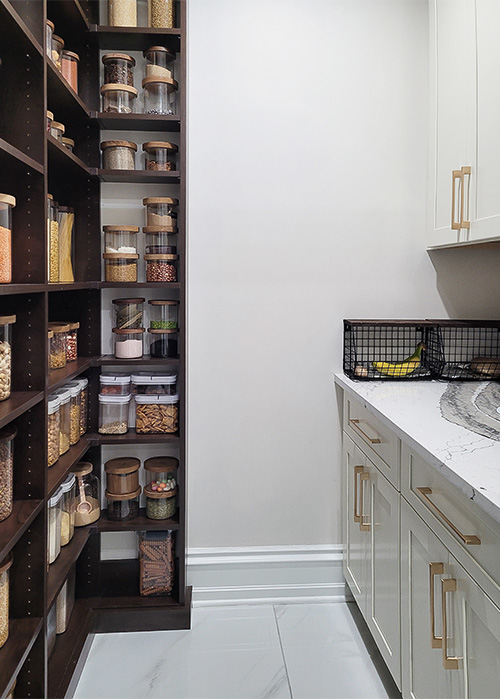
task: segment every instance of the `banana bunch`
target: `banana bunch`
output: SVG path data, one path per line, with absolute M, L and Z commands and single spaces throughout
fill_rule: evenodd
M 387 376 L 396 377 L 403 377 L 408 375 L 415 371 L 420 366 L 421 360 L 421 352 L 426 349 L 424 343 L 420 342 L 411 356 L 399 362 L 389 362 L 377 361 L 372 363 L 373 367 L 380 373 Z

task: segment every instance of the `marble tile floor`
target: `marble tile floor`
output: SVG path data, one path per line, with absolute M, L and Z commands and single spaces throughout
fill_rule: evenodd
M 238 606 L 193 607 L 191 631 L 163 631 L 144 633 L 103 634 L 96 636 L 74 695 L 74 699 L 306 699 L 395 699 L 400 696 L 373 643 L 353 602 L 284 604 L 265 604 Z

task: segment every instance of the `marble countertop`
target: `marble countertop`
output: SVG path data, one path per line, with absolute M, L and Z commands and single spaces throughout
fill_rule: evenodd
M 336 384 L 361 400 L 365 408 L 390 428 L 429 464 L 433 466 L 495 520 L 500 523 L 500 441 L 476 433 L 459 424 L 455 424 L 442 417 L 440 405 L 441 398 L 450 385 L 446 382 L 430 381 L 378 381 L 354 382 L 342 373 L 336 373 L 334 379 Z M 468 382 L 466 390 L 471 394 L 482 391 L 489 382 Z M 456 405 L 455 412 L 460 413 L 460 405 Z M 464 403 L 464 414 L 467 407 Z

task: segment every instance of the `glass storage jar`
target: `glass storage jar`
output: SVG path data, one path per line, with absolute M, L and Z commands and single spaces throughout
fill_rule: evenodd
M 78 330 L 80 326 L 80 322 L 69 322 L 68 325 L 69 329 L 66 335 L 66 359 L 67 363 L 74 361 L 78 358 Z
M 176 512 L 176 489 L 170 490 L 163 489 L 160 484 L 151 484 L 144 487 L 144 492 L 146 499 L 146 514 L 148 518 L 158 520 L 168 519 L 175 516 Z
M 11 391 L 12 357 L 11 325 L 16 322 L 16 315 L 10 315 L 8 316 L 0 316 L 0 402 L 10 397 Z
M 54 392 L 59 397 L 60 403 L 60 440 L 59 455 L 66 453 L 70 447 L 70 409 L 71 393 L 69 389 L 61 388 Z
M 5 644 L 8 638 L 9 632 L 9 571 L 13 563 L 13 556 L 10 552 L 7 557 L 0 563 L 0 648 Z
M 135 153 L 137 150 L 137 144 L 133 142 L 124 140 L 110 140 L 101 142 L 101 149 L 103 153 L 103 169 L 120 170 L 135 170 Z
M 55 606 L 56 608 L 56 634 L 61 634 L 66 631 L 74 605 L 75 597 L 75 567 L 73 566 L 69 575 L 60 592 L 57 597 Z
M 71 152 L 73 152 L 75 144 L 75 140 L 66 137 L 62 137 L 62 141 L 61 139 L 62 144 L 65 148 Z
M 137 271 L 139 255 L 130 253 L 125 254 L 117 253 L 104 253 L 103 258 L 105 262 L 105 282 L 137 282 Z
M 106 490 L 113 495 L 119 495 L 128 494 L 136 491 L 139 487 L 139 477 L 140 459 L 133 457 L 119 457 L 108 460 L 105 464 L 104 467 L 107 476 Z
M 146 206 L 146 223 L 148 227 L 156 228 L 171 232 L 176 230 L 177 222 L 177 213 L 176 209 L 178 205 L 178 199 L 169 197 L 149 197 L 143 199 L 143 205 Z
M 98 432 L 101 434 L 109 434 L 114 435 L 127 433 L 128 429 L 128 414 L 131 395 L 105 395 L 99 394 L 98 398 L 99 402 L 99 419 Z
M 51 58 L 58 70 L 62 70 L 61 69 L 62 52 L 64 48 L 64 40 L 60 37 L 52 33 L 51 48 Z
M 103 98 L 102 111 L 106 113 L 118 113 L 129 114 L 134 111 L 134 101 L 137 97 L 138 93 L 134 87 L 128 85 L 116 84 L 105 84 L 101 87 L 100 92 Z
M 92 473 L 93 467 L 91 463 L 87 462 L 79 462 L 73 469 L 76 479 L 76 498 L 75 521 L 75 527 L 86 526 L 98 520 L 100 516 L 100 485 L 98 477 Z
M 67 545 L 73 537 L 74 533 L 75 520 L 76 500 L 76 480 L 75 476 L 72 472 L 62 483 L 60 487 L 62 491 L 61 510 L 61 546 Z
M 156 373 L 150 372 L 139 372 L 131 375 L 132 390 L 133 394 L 140 395 L 176 395 L 177 381 L 177 374 L 173 372 Z
M 61 71 L 63 76 L 75 92 L 78 93 L 78 73 L 79 55 L 71 51 L 63 50 L 61 57 Z
M 148 0 L 148 26 L 152 28 L 174 28 L 174 0 Z
M 145 169 L 155 171 L 174 171 L 176 168 L 175 160 L 168 158 L 173 158 L 174 154 L 178 152 L 178 147 L 174 144 L 164 141 L 150 141 L 143 144 L 142 148 L 145 153 Z
M 136 411 L 136 433 L 142 434 L 174 433 L 178 431 L 179 417 L 179 395 L 135 395 Z
M 62 144 L 62 138 L 65 132 L 65 128 L 64 124 L 60 123 L 61 122 L 52 121 L 51 125 L 51 129 L 50 133 L 56 140 Z
M 6 699 L 14 699 L 14 693 L 17 681 L 17 677 L 13 682 L 8 691 L 8 693 L 5 698 Z
M 66 356 L 66 335 L 69 330 L 69 325 L 62 323 L 49 323 L 48 328 L 53 332 L 53 336 L 51 340 L 50 351 L 50 369 L 58 369 L 66 366 L 67 361 Z
M 64 385 L 65 389 L 69 390 L 71 395 L 70 402 L 70 445 L 72 446 L 78 443 L 80 436 L 81 403 L 80 397 L 81 393 L 80 383 L 76 381 L 71 381 Z
M 60 486 L 48 501 L 47 518 L 48 542 L 48 564 L 52 564 L 56 560 L 59 555 L 61 547 L 61 520 L 62 490 Z
M 134 70 L 136 63 L 135 59 L 131 56 L 123 53 L 110 53 L 102 56 L 102 61 L 104 68 L 104 85 L 118 84 L 125 85 L 130 87 L 134 87 Z
M 54 200 L 52 194 L 47 194 L 47 230 L 48 252 L 48 276 L 49 282 L 59 282 L 59 235 L 58 212 L 58 204 Z
M 172 490 L 176 488 L 177 484 L 177 470 L 179 466 L 179 461 L 176 457 L 166 456 L 150 457 L 144 461 L 144 465 L 146 484 L 162 485 L 162 490 Z
M 143 298 L 121 298 L 112 300 L 114 307 L 115 327 L 121 329 L 137 329 L 143 327 L 143 306 L 145 299 Z
M 114 353 L 116 358 L 127 359 L 140 358 L 143 354 L 143 334 L 146 330 L 143 328 L 131 329 L 123 329 L 113 328 L 112 332 L 114 333 Z
M 158 226 L 147 226 L 143 228 L 143 232 L 146 236 L 145 253 L 154 255 L 163 254 L 171 254 L 175 255 L 177 252 L 177 246 L 176 241 L 177 229 L 169 226 Z
M 16 198 L 7 194 L 0 194 L 0 283 L 11 283 L 12 279 L 12 211 L 16 204 Z
M 174 114 L 175 103 L 177 86 L 177 82 L 173 78 L 149 77 L 142 79 L 142 85 L 144 92 L 144 109 L 145 113 L 153 114 L 170 115 Z
M 86 377 L 82 377 L 75 380 L 80 384 L 80 434 L 81 436 L 87 432 L 88 416 L 88 380 Z
M 178 257 L 174 254 L 145 254 L 144 258 L 146 262 L 146 282 L 177 282 L 177 275 L 176 264 Z
M 46 633 L 47 639 L 46 643 L 47 645 L 47 655 L 49 658 L 54 649 L 56 640 L 56 616 L 56 606 L 52 605 L 51 609 L 47 612 L 47 629 Z
M 64 206 L 59 206 L 58 211 L 58 225 L 59 247 L 59 274 L 58 278 L 59 282 L 74 282 L 74 236 L 75 212 L 73 208 Z
M 176 358 L 178 355 L 178 345 L 177 330 L 159 330 L 149 329 L 147 340 L 149 343 L 149 353 L 151 358 Z
M 0 522 L 6 519 L 12 513 L 13 501 L 13 464 L 14 446 L 13 442 L 17 433 L 17 427 L 10 425 L 0 431 Z
M 109 0 L 108 7 L 108 21 L 110 26 L 114 26 L 137 27 L 137 0 Z
M 47 132 L 50 133 L 51 125 L 54 119 L 54 116 L 52 112 L 47 110 L 46 115 L 47 113 Z
M 106 225 L 102 227 L 105 234 L 105 253 L 124 254 L 137 254 L 137 234 L 140 227 L 121 225 Z
M 172 79 L 173 77 L 173 63 L 175 59 L 175 54 L 164 47 L 160 46 L 153 46 L 143 52 L 143 54 L 146 60 L 146 77 L 159 78 L 157 77 Z
M 52 58 L 52 39 L 55 28 L 55 26 L 53 22 L 47 19 L 46 22 L 46 52 L 49 57 Z
M 170 300 L 153 299 L 148 301 L 150 308 L 150 329 L 171 330 L 177 330 L 178 326 L 178 310 L 179 302 Z
M 48 465 L 49 467 L 56 463 L 59 458 L 60 444 L 60 401 L 59 396 L 52 394 L 48 396 Z
M 100 374 L 100 393 L 103 395 L 130 395 L 131 391 L 131 378 L 129 374 L 123 373 L 105 372 Z
M 105 495 L 108 502 L 108 510 L 107 508 L 108 519 L 112 521 L 128 521 L 137 518 L 139 514 L 139 497 L 141 490 L 139 486 L 135 491 L 127 494 L 112 494 L 106 490 Z
M 48 330 L 47 339 L 48 337 L 47 348 L 47 356 L 48 368 L 50 371 L 50 353 L 51 341 L 54 335 L 53 331 L 52 330 Z

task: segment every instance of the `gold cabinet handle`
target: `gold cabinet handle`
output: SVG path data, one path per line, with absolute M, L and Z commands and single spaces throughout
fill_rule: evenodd
M 358 511 L 358 505 L 359 501 L 358 492 L 358 475 L 362 474 L 363 470 L 363 466 L 355 466 L 354 469 L 354 516 L 353 518 L 355 523 L 361 523 L 361 516 Z
M 452 201 L 451 224 L 451 230 L 460 230 L 461 226 L 461 222 L 455 220 L 456 196 L 456 183 L 458 179 L 462 190 L 462 170 L 452 170 Z
M 363 431 L 359 425 L 359 419 L 349 419 L 349 424 L 362 435 L 363 438 L 371 444 L 380 444 L 381 440 L 378 437 L 376 438 L 371 437 Z
M 459 669 L 459 661 L 461 658 L 453 656 L 453 657 L 448 656 L 447 641 L 447 625 L 446 602 L 446 593 L 456 591 L 457 587 L 455 578 L 441 579 L 442 591 L 442 618 L 443 634 L 442 638 L 443 640 L 442 644 L 443 654 L 443 666 L 445 670 Z
M 444 564 L 440 562 L 429 563 L 430 581 L 430 607 L 431 629 L 431 648 L 437 649 L 442 648 L 442 638 L 435 635 L 435 605 L 434 582 L 435 575 L 442 575 L 444 572 Z
M 462 533 L 449 519 L 432 501 L 429 497 L 432 493 L 432 489 L 427 487 L 417 487 L 416 490 L 422 498 L 429 506 L 455 533 L 466 545 L 481 545 L 481 540 L 475 535 L 467 535 Z
M 370 523 L 366 524 L 364 521 L 365 516 L 363 510 L 363 482 L 369 480 L 370 476 L 368 472 L 362 472 L 360 475 L 360 484 L 361 488 L 360 497 L 361 506 L 360 511 L 360 531 L 370 531 Z
M 460 228 L 470 229 L 469 210 L 470 190 L 471 168 L 470 166 L 465 166 L 461 168 L 461 194 L 460 217 L 461 219 L 460 224 Z M 467 175 L 467 195 L 465 195 L 466 188 L 465 185 L 465 178 Z M 466 207 L 466 219 L 464 219 L 464 213 Z M 465 205 L 463 204 L 465 199 Z

